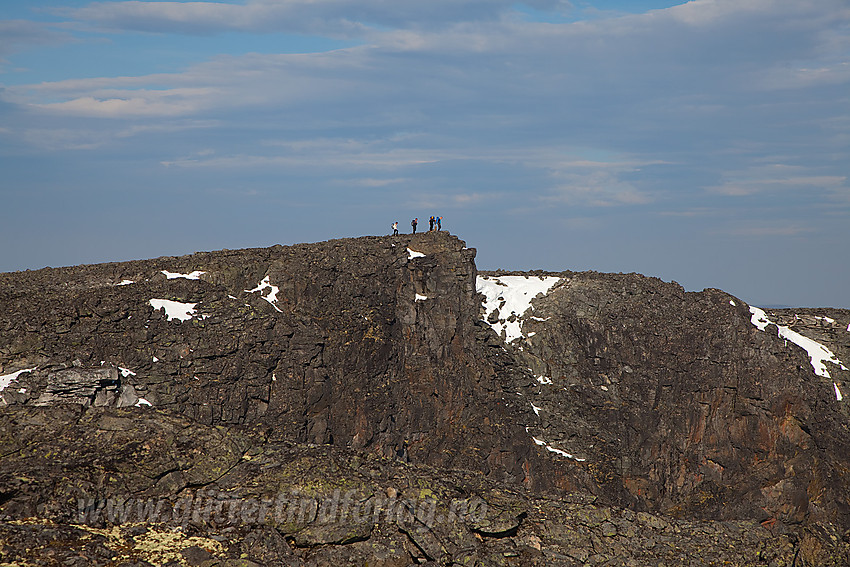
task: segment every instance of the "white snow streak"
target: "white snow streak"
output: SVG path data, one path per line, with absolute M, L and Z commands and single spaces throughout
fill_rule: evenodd
M 121 283 L 116 284 L 116 286 L 123 286 L 132 284 L 136 283 L 133 280 L 125 279 L 120 282 Z
M 844 370 L 846 368 L 836 356 L 826 347 L 815 341 L 796 332 L 785 326 L 777 325 L 778 329 L 778 336 L 789 341 L 806 350 L 810 358 L 812 367 L 817 375 L 827 378 L 830 378 L 825 362 L 830 362 L 840 366 Z M 750 306 L 750 310 L 752 314 L 751 323 L 761 330 L 764 331 L 768 325 L 773 324 L 762 309 Z M 836 387 L 837 399 L 840 394 Z
M 125 378 L 129 376 L 134 376 L 137 374 L 136 373 L 130 370 L 125 368 L 120 367 L 118 368 L 123 378 L 124 377 Z
M 164 309 L 166 314 L 167 320 L 179 319 L 181 321 L 185 321 L 191 319 L 195 313 L 194 309 L 197 303 L 184 303 L 163 299 L 151 299 L 149 302 L 154 309 Z
M 140 397 L 136 403 L 133 405 L 137 407 L 146 406 L 152 406 L 152 405 L 149 401 L 144 398 Z
M 485 322 L 491 313 L 498 309 L 499 313 L 499 320 L 491 325 L 500 336 L 505 331 L 505 340 L 509 343 L 524 335 L 521 330 L 523 314 L 532 309 L 531 300 L 541 294 L 546 295 L 562 278 L 551 276 L 542 277 L 532 276 L 501 276 L 497 277 L 485 276 L 478 276 L 476 289 L 486 297 L 483 303 L 485 309 Z M 512 314 L 516 316 L 513 321 L 507 321 Z
M 540 412 L 541 408 L 537 406 L 533 403 L 531 403 L 531 406 L 536 415 L 540 416 Z
M 537 381 L 541 384 L 544 385 L 550 385 L 554 383 L 550 377 L 542 376 L 536 376 Z
M 407 248 L 408 255 L 408 259 L 411 260 L 415 258 L 427 256 L 423 253 L 415 251 L 409 248 Z
M 0 393 L 22 374 L 31 372 L 36 370 L 37 366 L 32 368 L 19 370 L 10 374 L 0 375 Z
M 160 272 L 165 275 L 168 280 L 173 279 L 182 278 L 190 280 L 199 280 L 201 275 L 207 272 L 202 271 L 194 271 L 188 274 L 184 274 L 166 271 L 165 269 Z
M 276 297 L 279 292 L 279 287 L 274 285 L 270 284 L 270 278 L 267 274 L 262 281 L 253 289 L 244 291 L 248 293 L 253 293 L 258 291 L 262 293 L 264 289 L 269 288 L 269 292 L 264 295 L 261 293 L 261 297 L 274 307 L 279 312 L 283 311 L 276 305 L 277 299 Z
M 730 305 L 735 306 L 736 306 L 736 304 L 734 300 L 730 300 Z
M 833 382 L 836 397 L 837 401 L 842 401 L 843 397 L 837 383 Z
M 417 293 L 416 295 L 415 293 L 415 302 L 424 301 L 428 299 L 428 297 L 424 295 L 421 295 Z
M 547 450 L 554 453 L 579 462 L 583 462 L 587 460 L 583 458 L 574 457 L 575 456 L 562 450 L 554 448 L 548 444 L 544 441 L 535 437 L 531 437 L 538 446 L 544 446 Z

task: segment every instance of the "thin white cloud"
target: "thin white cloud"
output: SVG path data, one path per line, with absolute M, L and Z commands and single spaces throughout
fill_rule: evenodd
M 816 231 L 813 227 L 802 225 L 792 222 L 782 222 L 778 221 L 773 223 L 767 223 L 763 222 L 753 226 L 752 225 L 743 227 L 724 230 L 721 235 L 727 236 L 727 235 L 747 237 L 783 237 L 798 236 L 803 234 L 812 233 Z
M 542 197 L 543 203 L 558 204 L 564 204 L 572 206 L 608 207 L 614 206 L 641 205 L 649 203 L 653 200 L 651 196 L 645 192 L 641 191 L 631 183 L 621 180 L 616 173 L 603 169 L 590 171 L 561 173 L 557 176 L 564 181 L 556 186 L 549 195 Z
M 74 40 L 71 35 L 51 28 L 49 24 L 24 20 L 0 20 L 0 37 L 4 39 L 0 43 L 0 58 L 9 54 L 29 47 L 70 42 Z
M 385 178 L 381 179 L 375 178 L 362 178 L 360 179 L 351 179 L 339 180 L 338 184 L 345 185 L 352 185 L 371 188 L 377 188 L 397 185 L 403 183 L 410 182 L 410 178 Z
M 744 171 L 727 173 L 725 181 L 718 185 L 706 187 L 705 191 L 712 194 L 735 197 L 742 197 L 760 194 L 774 194 L 782 192 L 794 192 L 802 190 L 812 191 L 816 190 L 820 192 L 833 191 L 846 187 L 848 177 L 840 175 L 812 175 L 808 168 L 778 164 L 769 164 L 752 167 Z
M 58 113 L 71 116 L 113 118 L 162 117 L 175 117 L 194 113 L 204 108 L 203 101 L 213 93 L 213 89 L 196 88 L 194 89 L 173 89 L 166 91 L 134 91 L 133 95 L 120 98 L 99 98 L 91 96 L 77 98 L 62 102 L 37 104 L 33 107 L 52 113 Z
M 91 150 L 103 147 L 111 138 L 108 134 L 101 131 L 88 129 L 65 129 L 32 128 L 23 130 L 19 135 L 26 144 L 51 151 L 62 150 Z
M 147 134 L 168 134 L 188 130 L 203 128 L 212 128 L 218 124 L 214 121 L 177 120 L 167 124 L 135 124 L 120 130 L 116 130 L 85 128 L 24 128 L 19 131 L 9 128 L 0 128 L 0 133 L 17 139 L 30 146 L 50 151 L 77 150 L 96 150 L 136 136 Z
M 483 205 L 492 208 L 516 197 L 502 191 L 483 192 L 463 192 L 450 193 L 442 192 L 418 192 L 408 195 L 410 199 L 403 204 L 410 209 L 425 209 L 460 210 L 472 208 L 479 208 Z
M 392 169 L 433 163 L 450 157 L 447 153 L 415 150 L 390 150 L 383 152 L 374 152 L 327 154 L 318 153 L 307 155 L 303 154 L 285 155 L 236 155 L 205 157 L 189 157 L 163 161 L 162 165 L 171 167 L 232 169 L 237 168 L 292 168 L 298 169 L 311 168 L 367 168 Z
M 113 29 L 192 34 L 211 34 L 233 31 L 256 33 L 291 32 L 298 33 L 319 33 L 347 37 L 363 36 L 368 30 L 381 27 L 441 25 L 450 22 L 469 20 L 479 21 L 496 19 L 515 4 L 509 0 L 433 0 L 426 2 L 387 0 L 362 0 L 358 2 L 343 0 L 326 0 L 319 2 L 308 0 L 249 0 L 242 4 L 218 2 L 96 2 L 68 12 L 76 19 Z M 540 0 L 532 3 L 539 10 L 562 10 L 565 3 L 554 0 Z

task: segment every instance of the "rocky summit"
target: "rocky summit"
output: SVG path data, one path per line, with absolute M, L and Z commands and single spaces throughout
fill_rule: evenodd
M 115 566 L 406 565 L 694 565 L 837 566 L 850 564 L 850 355 L 850 311 L 834 309 L 760 309 L 717 289 L 688 293 L 679 285 L 640 275 L 587 272 L 477 272 L 474 249 L 445 231 L 353 239 L 0 274 L 0 565 Z

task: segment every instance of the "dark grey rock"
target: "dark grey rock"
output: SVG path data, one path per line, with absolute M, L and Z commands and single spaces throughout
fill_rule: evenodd
M 390 566 L 424 562 L 493 565 L 690 564 L 698 558 L 735 565 L 847 565 L 850 482 L 848 410 L 836 400 L 831 381 L 815 376 L 806 356 L 774 334 L 754 329 L 746 305 L 717 290 L 686 294 L 678 285 L 634 274 L 558 273 L 563 282 L 533 303 L 541 321 L 520 318 L 527 337 L 506 345 L 481 318 L 473 251 L 443 232 L 388 238 L 366 238 L 0 275 L 0 370 L 38 367 L 4 391 L 0 427 L 0 557 L 22 563 L 31 552 L 60 563 L 84 556 L 92 565 L 106 565 L 120 548 L 129 561 L 158 560 L 143 546 L 165 526 L 180 538 L 195 536 L 224 545 L 225 553 L 201 561 L 222 564 L 340 565 L 349 562 Z M 298 500 L 325 496 L 353 489 L 356 502 L 436 500 L 435 509 L 379 515 L 370 522 L 322 522 L 319 502 L 290 517 L 274 517 L 276 498 L 298 491 Z M 771 318 L 826 343 L 846 363 L 848 311 L 838 310 L 770 311 Z M 181 322 L 149 303 L 156 298 L 195 304 L 195 316 Z M 96 531 L 116 525 L 151 531 L 123 531 L 121 546 Z M 162 272 L 204 272 L 199 279 L 166 279 Z M 837 386 L 850 385 L 846 371 L 830 365 Z M 488 505 L 473 512 L 458 507 L 477 499 Z M 410 261 L 407 248 L 426 254 Z

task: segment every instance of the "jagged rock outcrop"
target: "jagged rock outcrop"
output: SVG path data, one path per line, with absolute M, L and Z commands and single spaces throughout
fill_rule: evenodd
M 736 564 L 845 565 L 850 547 L 848 411 L 840 397 L 848 371 L 829 361 L 830 379 L 816 374 L 806 353 L 779 335 L 787 324 L 830 346 L 839 358 L 850 355 L 850 313 L 840 310 L 770 311 L 774 326 L 754 325 L 748 305 L 716 289 L 687 294 L 679 285 L 633 274 L 547 273 L 499 275 L 477 273 L 473 250 L 444 232 L 207 253 L 171 258 L 0 274 L 0 515 L 5 516 L 0 543 L 20 561 L 22 549 L 46 549 L 47 530 L 67 539 L 85 532 L 95 539 L 78 550 L 93 564 L 112 552 L 129 561 L 193 564 L 220 561 L 320 565 L 348 558 L 391 566 L 434 561 L 439 564 L 686 564 L 694 554 Z M 454 522 L 319 522 L 321 505 L 336 489 L 358 502 L 434 501 L 436 516 L 459 516 L 450 506 L 479 497 L 489 511 Z M 300 490 L 298 514 L 261 523 L 260 510 Z M 182 504 L 196 512 L 176 537 L 168 536 Z M 68 564 L 76 548 L 69 544 L 44 564 Z M 235 518 L 209 515 L 236 502 Z M 141 550 L 159 540 L 157 555 Z M 170 513 L 151 516 L 159 503 Z M 141 509 L 144 522 L 130 521 Z

